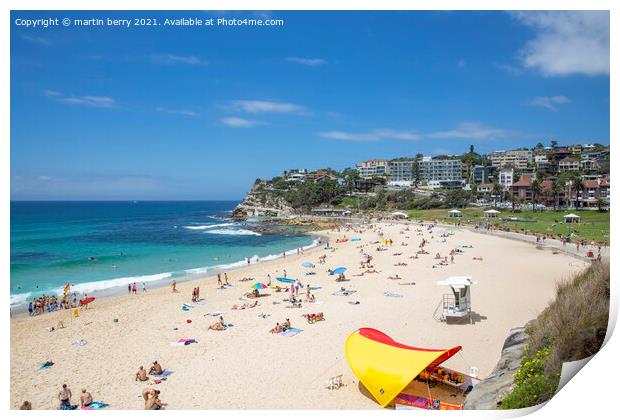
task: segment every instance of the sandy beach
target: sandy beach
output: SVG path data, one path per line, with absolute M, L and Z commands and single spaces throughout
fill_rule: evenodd
M 333 251 L 317 247 L 298 255 L 251 265 L 228 273 L 232 288 L 218 289 L 216 276 L 178 284 L 179 293 L 171 293 L 170 287 L 97 301 L 73 319 L 67 310 L 35 317 L 16 317 L 11 320 L 11 408 L 18 408 L 23 400 L 31 401 L 34 409 L 57 409 L 60 386 L 66 382 L 73 391 L 73 403 L 79 399 L 79 391 L 86 387 L 96 400 L 110 404 L 110 409 L 143 409 L 142 390 L 149 385 L 134 381 L 139 365 L 149 366 L 155 360 L 174 373 L 154 388 L 161 389 L 161 399 L 169 409 L 376 409 L 381 407 L 363 392 L 345 360 L 343 348 L 348 334 L 361 327 L 377 328 L 400 342 L 419 347 L 446 348 L 461 345 L 464 350 L 444 365 L 465 372 L 474 365 L 483 379 L 495 366 L 508 331 L 536 317 L 553 297 L 556 283 L 585 268 L 587 263 L 570 255 L 537 248 L 529 243 L 457 229 L 443 241 L 440 226 L 429 233 L 425 227 L 395 223 L 376 225 L 393 244 L 384 251 L 377 251 L 379 235 L 376 229 L 359 233 L 351 231 L 324 231 L 319 234 L 330 238 Z M 454 275 L 471 275 L 477 283 L 472 289 L 473 324 L 445 324 L 433 316 L 443 294 L 450 289 L 435 282 Z M 322 287 L 313 291 L 317 302 L 304 304 L 303 308 L 288 308 L 287 293 L 268 289 L 254 309 L 232 310 L 254 282 L 282 276 L 283 271 L 305 284 Z M 292 337 L 269 334 L 269 329 L 286 318 L 304 332 Z M 223 332 L 207 330 L 218 319 L 211 312 L 223 312 L 224 320 L 234 325 Z M 371 254 L 376 272 L 360 276 L 363 253 Z M 194 286 L 200 286 L 202 300 L 187 311 L 180 310 L 184 303 L 191 303 L 191 293 Z M 342 374 L 345 387 L 332 391 L 325 388 L 327 378 Z M 342 266 L 348 268 L 346 282 L 338 282 L 326 270 Z M 301 314 L 323 312 L 326 321 L 308 324 Z M 434 268 L 436 252 L 448 257 L 448 266 Z M 449 251 L 459 245 L 469 246 L 450 263 Z M 411 259 L 423 238 L 428 254 Z M 194 338 L 198 343 L 185 346 L 170 345 L 181 338 Z M 305 276 L 304 260 L 315 264 L 316 275 Z M 357 291 L 350 296 L 333 296 L 342 286 Z M 54 366 L 37 372 L 37 368 L 48 359 Z M 62 319 L 65 328 L 49 332 Z M 344 236 L 361 240 L 335 243 Z M 327 255 L 326 264 L 318 264 L 319 255 Z M 402 297 L 385 297 L 387 291 L 399 293 Z M 85 346 L 71 345 L 75 340 L 86 340 Z M 254 277 L 254 281 L 241 282 L 242 277 Z M 400 280 L 388 279 L 398 273 Z

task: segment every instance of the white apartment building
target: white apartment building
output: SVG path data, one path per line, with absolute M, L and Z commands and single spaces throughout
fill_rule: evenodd
M 509 190 L 513 183 L 514 173 L 514 169 L 512 168 L 505 168 L 501 170 L 500 170 L 498 174 L 498 183 L 502 186 L 504 190 Z
M 516 168 L 525 168 L 533 162 L 533 154 L 531 150 L 512 150 L 508 151 L 497 151 L 492 153 L 489 157 L 491 161 L 491 166 L 499 168 L 506 166 L 512 166 Z
M 419 164 L 420 181 L 428 184 L 432 181 L 462 181 L 462 165 L 460 160 L 456 159 L 433 159 L 430 157 L 423 157 Z
M 399 185 L 397 184 L 406 185 L 402 183 L 407 183 L 411 184 L 414 180 L 413 177 L 413 173 L 415 164 L 415 160 L 411 159 L 412 160 L 393 160 L 388 163 L 388 180 L 390 184 Z

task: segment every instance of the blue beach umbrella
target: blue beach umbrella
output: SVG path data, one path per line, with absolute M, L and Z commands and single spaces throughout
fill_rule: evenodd
M 312 263 L 310 262 L 305 262 L 302 265 L 303 267 L 312 268 L 316 266 Z
M 346 270 L 347 272 L 347 268 L 343 267 L 338 267 L 331 272 L 334 274 L 340 274 L 345 272 Z

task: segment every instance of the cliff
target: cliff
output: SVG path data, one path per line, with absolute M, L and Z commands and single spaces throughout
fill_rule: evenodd
M 519 368 L 528 339 L 525 327 L 516 327 L 511 329 L 509 334 L 504 343 L 499 361 L 491 374 L 476 386 L 468 396 L 465 402 L 464 409 L 471 410 L 483 410 L 498 409 L 502 399 L 506 395 L 510 392 L 513 385 L 513 376 Z

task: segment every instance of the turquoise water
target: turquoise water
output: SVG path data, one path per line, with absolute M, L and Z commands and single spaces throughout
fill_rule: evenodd
M 261 234 L 255 231 L 257 223 L 230 221 L 227 217 L 238 202 L 228 201 L 204 201 L 198 202 L 11 202 L 10 277 L 11 304 L 17 304 L 45 293 L 58 293 L 68 281 L 73 285 L 72 290 L 87 293 L 126 285 L 131 282 L 146 283 L 175 279 L 180 280 L 201 274 L 209 274 L 218 270 L 243 265 L 245 258 L 258 256 L 262 259 L 274 258 L 286 251 L 311 245 L 314 240 L 308 236 L 297 234 Z

